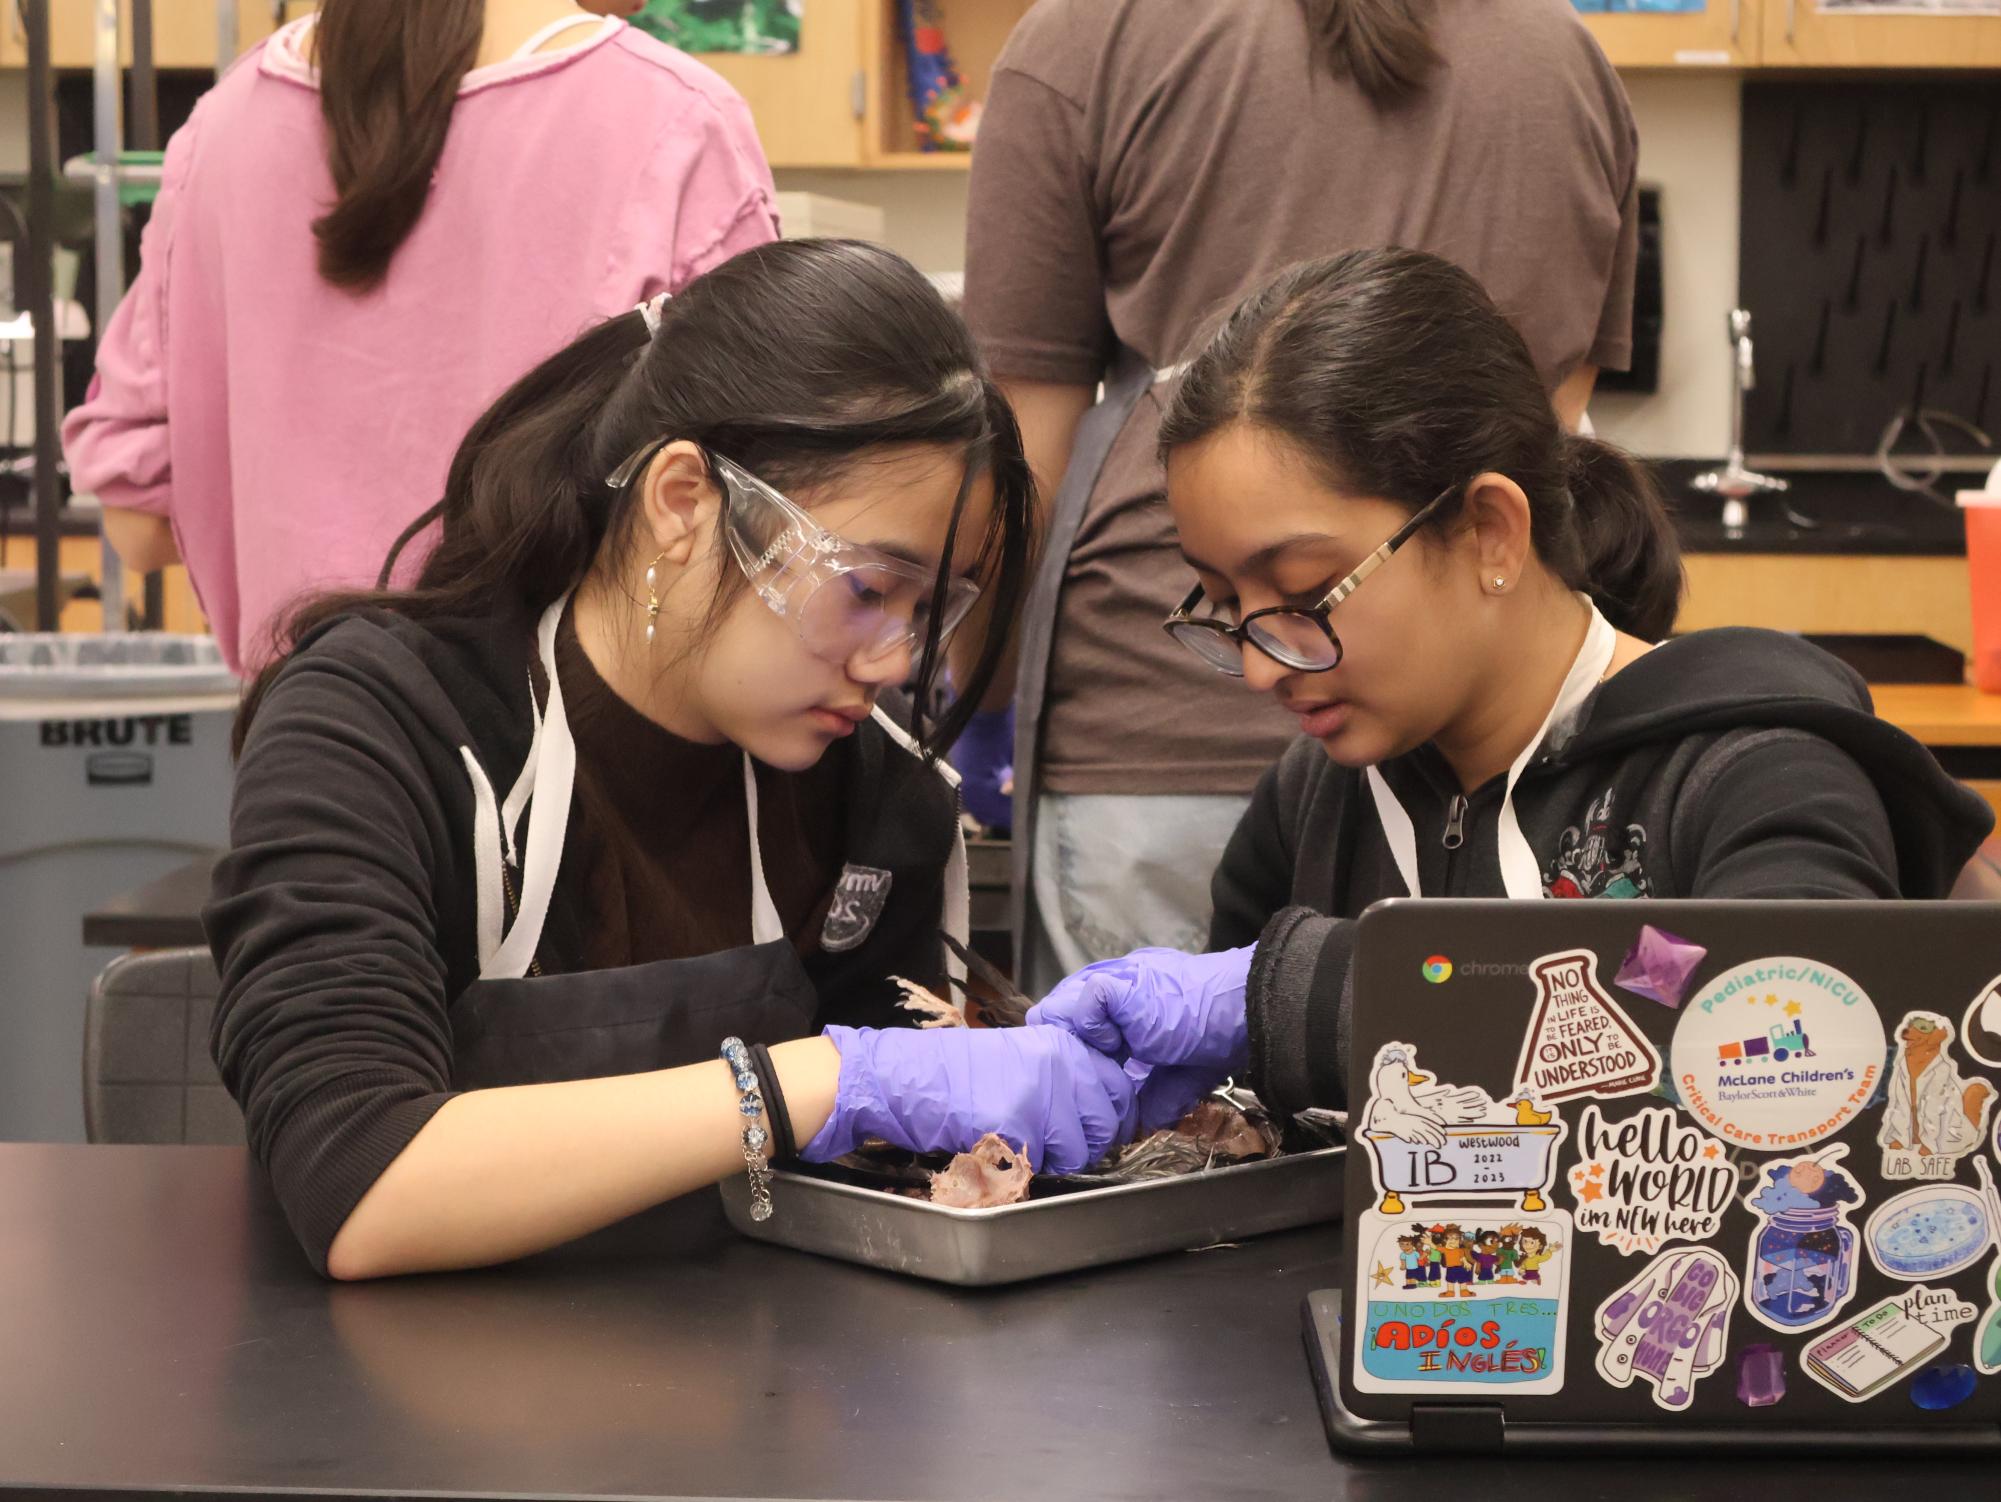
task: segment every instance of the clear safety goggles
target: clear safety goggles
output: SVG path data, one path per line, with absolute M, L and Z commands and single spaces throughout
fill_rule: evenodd
M 703 451 L 724 495 L 724 531 L 732 554 L 759 598 L 777 615 L 790 621 L 803 644 L 815 655 L 831 662 L 874 662 L 906 650 L 919 651 L 928 635 L 938 576 L 923 565 L 847 540 L 817 524 L 801 507 L 724 456 Z M 946 582 L 938 640 L 942 645 L 965 619 L 980 595 L 979 587 L 968 579 L 954 578 Z M 668 439 L 650 442 L 619 466 L 606 482 L 614 491 L 627 487 Z

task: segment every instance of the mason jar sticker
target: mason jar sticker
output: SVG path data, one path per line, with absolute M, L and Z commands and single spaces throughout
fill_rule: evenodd
M 1885 1068 L 1886 1040 L 1882 1021 L 1868 995 L 1847 974 L 1803 956 L 1776 956 L 1745 963 L 1713 979 L 1684 1010 L 1672 1041 L 1670 1062 L 1676 1093 L 1684 1107 L 1714 1134 L 1735 1145 L 1766 1152 L 1797 1150 L 1832 1136 L 1861 1112 L 1879 1085 Z
M 1516 1072 L 1517 1087 L 1548 1103 L 1589 1095 L 1608 1098 L 1650 1091 L 1661 1067 L 1658 1052 L 1607 993 L 1598 978 L 1596 954 L 1582 950 L 1546 956 L 1532 963 L 1529 971 L 1538 989 L 1537 1007 L 1524 1040 Z

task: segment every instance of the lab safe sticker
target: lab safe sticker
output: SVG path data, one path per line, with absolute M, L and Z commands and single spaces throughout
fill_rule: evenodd
M 2001 976 L 1997 976 L 1969 1003 L 1962 1020 L 1963 1045 L 1974 1060 L 1991 1068 L 2001 1068 Z
M 1626 1389 L 1638 1378 L 1651 1384 L 1655 1405 L 1672 1412 L 1686 1409 L 1693 1400 L 1696 1383 L 1721 1366 L 1728 1342 L 1729 1319 L 1738 1301 L 1739 1281 L 1722 1255 L 1712 1247 L 1700 1246 L 1666 1251 L 1603 1302 L 1596 1311 L 1594 1329 L 1600 1344 L 1596 1371 L 1610 1385 Z
M 1669 1051 L 1675 1091 L 1683 1106 L 1706 1128 L 1729 1143 L 1763 1152 L 1798 1150 L 1830 1137 L 1862 1112 L 1882 1078 L 1886 1049 L 1882 1020 L 1859 984 L 1832 966 L 1797 956 L 1774 956 L 1737 966 L 1712 979 L 1683 1010 Z
M 1560 1391 L 1569 1295 L 1571 1220 L 1562 1210 L 1529 1215 L 1489 1204 L 1436 1205 L 1400 1218 L 1369 1209 L 1358 1214 L 1356 1229 L 1357 1308 L 1365 1312 L 1358 1331 L 1353 1383 L 1362 1392 L 1418 1394 L 1444 1393 L 1535 1394 Z
M 1537 1007 L 1525 1036 L 1515 1075 L 1518 1087 L 1551 1104 L 1586 1095 L 1608 1098 L 1652 1091 L 1661 1066 L 1659 1053 L 1608 993 L 1598 978 L 1596 954 L 1580 950 L 1546 956 L 1531 963 L 1530 974 L 1538 989 Z
M 1415 1045 L 1393 1040 L 1379 1048 L 1371 1065 L 1368 1100 L 1360 1116 L 1361 1139 L 1366 1145 L 1382 1213 L 1400 1215 L 1409 1201 L 1486 1195 L 1514 1197 L 1524 1212 L 1544 1211 L 1566 1125 L 1530 1093 L 1520 1092 L 1506 1102 L 1496 1103 L 1482 1087 L 1447 1084 L 1419 1068 Z
M 1846 1145 L 1837 1144 L 1812 1155 L 1762 1163 L 1757 1184 L 1743 1203 L 1758 1218 L 1750 1236 L 1745 1275 L 1745 1305 L 1751 1316 L 1775 1331 L 1795 1333 L 1818 1328 L 1835 1319 L 1855 1294 L 1859 1237 L 1848 1215 L 1862 1204 L 1864 1192 L 1845 1167 Z
M 1867 1401 L 1914 1373 L 1946 1351 L 1951 1330 L 1922 1321 L 1906 1310 L 1901 1294 L 1875 1304 L 1805 1347 L 1801 1365 L 1818 1384 L 1851 1404 Z
M 1975 1170 L 1981 1186 L 1979 1190 L 1948 1183 L 1926 1183 L 1898 1194 L 1881 1203 L 1866 1223 L 1865 1236 L 1870 1257 L 1880 1271 L 1896 1280 L 1912 1282 L 1945 1278 L 1975 1264 L 2001 1237 L 2001 1196 L 1985 1163 L 1975 1158 Z
M 1607 1121 L 1596 1104 L 1585 1106 L 1577 1125 L 1577 1159 L 1566 1179 L 1576 1206 L 1575 1221 L 1579 1235 L 1596 1235 L 1600 1244 L 1626 1255 L 1655 1252 L 1670 1241 L 1707 1241 L 1720 1230 L 1725 1212 L 1738 1194 L 1739 1172 L 1719 1142 L 1681 1120 L 1671 1107 L 1650 1107 L 1619 1121 Z
M 1984 1078 L 1963 1079 L 1950 1050 L 1955 1028 L 1947 1019 L 1933 1012 L 1911 1011 L 1897 1027 L 1897 1047 L 1886 1088 L 1883 1115 L 1876 1141 L 1882 1146 L 1882 1177 L 1892 1180 L 1951 1180 L 1961 1158 L 1980 1147 L 1997 1091 Z

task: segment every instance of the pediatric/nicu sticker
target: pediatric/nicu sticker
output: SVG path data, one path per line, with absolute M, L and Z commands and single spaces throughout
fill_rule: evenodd
M 1805 1347 L 1803 1366 L 1816 1382 L 1850 1403 L 1863 1402 L 1915 1372 L 1944 1351 L 1949 1343 L 1949 1331 L 1922 1321 L 1906 1311 L 1901 1296 L 1880 1302 Z
M 1739 1280 L 1719 1252 L 1708 1246 L 1674 1249 L 1662 1254 L 1597 1308 L 1595 1326 L 1600 1345 L 1596 1369 L 1613 1386 L 1626 1388 L 1637 1378 L 1650 1383 L 1657 1406 L 1674 1412 L 1688 1408 L 1697 1382 L 1721 1365 L 1728 1340 L 1729 1321 L 1739 1296 Z
M 1817 1328 L 1833 1320 L 1855 1294 L 1858 1236 L 1847 1214 L 1863 1200 L 1860 1188 L 1842 1166 L 1847 1146 L 1837 1145 L 1811 1157 L 1796 1157 L 1763 1165 L 1759 1185 L 1744 1201 L 1760 1221 L 1751 1237 L 1746 1267 L 1745 1300 L 1751 1315 L 1774 1330 L 1798 1332 Z
M 1948 1180 L 1954 1177 L 1959 1159 L 1981 1145 L 1996 1092 L 1994 1086 L 1984 1079 L 1963 1080 L 1948 1047 L 1954 1036 L 1953 1024 L 1937 1014 L 1913 1010 L 1905 1016 L 1897 1031 L 1897 1045 L 1877 1139 L 1883 1150 L 1882 1173 L 1886 1179 Z
M 1577 1130 L 1578 1162 L 1568 1171 L 1568 1183 L 1576 1205 L 1576 1224 L 1580 1234 L 1596 1234 L 1600 1243 L 1624 1254 L 1653 1253 L 1670 1241 L 1701 1241 L 1716 1235 L 1739 1186 L 1738 1170 L 1717 1142 L 1698 1129 L 1682 1122 L 1670 1107 L 1651 1107 L 1616 1122 L 1607 1122 L 1596 1104 L 1585 1106 Z
M 1587 1095 L 1608 1098 L 1650 1091 L 1662 1065 L 1658 1052 L 1609 995 L 1598 978 L 1596 954 L 1581 950 L 1547 956 L 1532 963 L 1529 971 L 1538 988 L 1538 1001 L 1516 1069 L 1517 1086 L 1550 1103 Z
M 1568 1128 L 1554 1113 L 1525 1092 L 1499 1105 L 1480 1087 L 1445 1084 L 1419 1068 L 1414 1045 L 1392 1041 L 1379 1048 L 1371 1067 L 1369 1100 L 1361 1115 L 1361 1137 L 1367 1146 L 1383 1213 L 1402 1214 L 1407 1199 L 1487 1195 L 1515 1197 L 1524 1213 L 1545 1211 L 1559 1146 Z
M 1881 1018 L 1863 988 L 1840 971 L 1807 958 L 1779 956 L 1749 962 L 1718 975 L 1684 1008 L 1670 1048 L 1675 1095 L 1696 1119 L 1727 1142 L 1765 1152 L 1803 1149 L 1832 1135 L 1863 1111 L 1882 1078 L 1886 1046 Z
M 1364 1210 L 1356 1219 L 1357 1308 L 1362 1311 L 1353 1379 L 1357 1390 L 1380 1393 L 1480 1392 L 1492 1395 L 1551 1393 L 1561 1390 L 1564 1335 L 1567 1326 L 1570 1219 L 1560 1210 L 1530 1216 L 1490 1205 L 1454 1204 L 1428 1207 L 1412 1220 Z

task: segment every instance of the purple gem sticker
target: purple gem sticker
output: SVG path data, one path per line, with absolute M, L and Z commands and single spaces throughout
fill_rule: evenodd
M 1683 1001 L 1690 978 L 1707 954 L 1707 949 L 1649 924 L 1644 926 L 1614 978 L 1615 984 L 1670 1009 L 1677 1009 Z
M 1780 1401 L 1786 1394 L 1785 1361 L 1783 1352 L 1774 1345 L 1761 1343 L 1746 1347 L 1739 1356 L 1737 1397 L 1741 1403 L 1751 1407 L 1770 1406 Z

